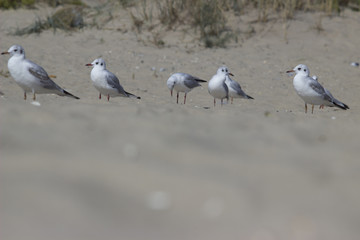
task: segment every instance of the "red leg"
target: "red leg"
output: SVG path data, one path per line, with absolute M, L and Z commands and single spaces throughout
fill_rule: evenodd
M 177 92 L 177 103 L 178 105 L 179 93 L 179 92 Z
M 312 113 L 313 115 L 314 106 L 313 104 L 312 107 Z
M 101 99 L 101 93 L 99 93 L 99 99 Z
M 107 96 L 107 100 L 109 101 L 110 97 L 109 93 Z
M 26 100 L 27 99 L 26 92 L 24 92 L 24 100 Z
M 173 90 L 170 90 L 171 94 L 171 98 L 173 95 Z
M 184 105 L 186 101 L 186 96 L 187 94 L 185 92 L 184 99 Z

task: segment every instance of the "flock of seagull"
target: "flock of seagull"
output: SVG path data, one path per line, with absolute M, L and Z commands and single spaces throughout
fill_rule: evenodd
M 3 55 L 8 53 L 11 56 L 8 61 L 8 68 L 11 75 L 24 92 L 24 99 L 26 100 L 26 93 L 33 93 L 33 100 L 36 100 L 36 94 L 42 94 L 47 93 L 70 97 L 77 99 L 80 98 L 65 90 L 55 83 L 43 68 L 30 60 L 26 59 L 24 48 L 19 45 L 13 45 L 5 52 L 0 53 Z M 337 107 L 345 110 L 350 108 L 347 105 L 334 98 L 332 94 L 318 82 L 316 76 L 310 77 L 309 69 L 306 65 L 300 64 L 293 69 L 286 72 L 289 73 L 295 73 L 293 84 L 297 94 L 305 101 L 305 113 L 307 113 L 307 104 L 312 104 L 312 114 L 315 105 L 320 105 L 320 108 L 324 108 L 324 106 Z M 108 101 L 112 97 L 120 96 L 139 99 L 141 98 L 124 90 L 120 83 L 118 78 L 111 72 L 107 70 L 105 62 L 102 58 L 98 58 L 91 63 L 85 65 L 93 67 L 90 76 L 94 86 L 99 92 L 99 100 L 102 95 L 106 96 Z M 233 103 L 233 98 L 254 99 L 243 91 L 239 83 L 231 79 L 232 74 L 225 65 L 218 69 L 216 74 L 212 77 L 208 83 L 208 92 L 214 99 L 214 107 L 216 104 L 216 99 L 220 99 L 222 105 L 224 99 L 229 100 Z M 170 91 L 172 97 L 174 89 L 177 93 L 177 104 L 179 100 L 179 92 L 184 92 L 184 103 L 185 105 L 187 93 L 196 87 L 201 86 L 200 84 L 206 81 L 186 73 L 173 73 L 167 81 L 167 86 Z

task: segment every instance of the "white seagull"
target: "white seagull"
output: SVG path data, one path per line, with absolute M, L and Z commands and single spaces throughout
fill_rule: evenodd
M 317 81 L 317 77 L 309 77 L 310 72 L 307 66 L 303 64 L 299 64 L 292 70 L 287 71 L 286 73 L 295 72 L 296 74 L 293 80 L 293 84 L 296 91 L 299 96 L 304 100 L 305 104 L 305 113 L 307 113 L 307 104 L 312 104 L 312 112 L 313 114 L 314 105 L 320 105 L 320 108 L 323 108 L 325 106 L 333 107 L 335 106 L 345 110 L 350 108 L 347 105 L 334 98 L 330 92 L 326 89 Z
M 223 99 L 227 99 L 228 101 L 229 95 L 229 91 L 228 87 L 225 82 L 226 78 L 226 76 L 232 75 L 233 77 L 233 74 L 229 73 L 227 67 L 223 66 L 218 69 L 216 74 L 212 77 L 208 84 L 208 90 L 210 94 L 214 97 L 214 107 L 216 104 L 216 99 L 221 99 L 221 106 L 223 103 Z
M 174 89 L 177 93 L 177 104 L 178 102 L 179 96 L 179 92 L 184 92 L 184 103 L 185 105 L 187 93 L 191 91 L 194 88 L 200 86 L 199 82 L 208 82 L 206 81 L 198 78 L 186 73 L 175 73 L 171 75 L 167 81 L 167 86 L 170 91 L 172 97 Z
M 111 72 L 106 69 L 106 65 L 104 60 L 101 58 L 97 58 L 99 59 L 95 59 L 92 63 L 86 64 L 86 66 L 93 66 L 93 68 L 90 75 L 94 86 L 99 92 L 99 99 L 101 99 L 101 94 L 106 95 L 109 102 L 110 97 L 116 97 L 118 96 L 123 97 L 127 97 L 141 99 L 140 97 L 136 96 L 135 95 L 125 91 L 122 86 L 121 86 L 118 78 Z
M 229 75 L 230 75 L 234 76 L 230 73 L 226 76 L 226 78 L 225 82 L 229 90 L 229 96 L 231 99 L 231 105 L 233 102 L 233 98 L 241 98 L 250 99 L 254 99 L 254 98 L 246 94 L 242 89 L 239 83 L 231 79 Z
M 66 96 L 78 99 L 80 99 L 63 89 L 54 82 L 43 68 L 29 60 L 25 56 L 25 52 L 22 46 L 18 45 L 14 45 L 9 48 L 7 52 L 1 52 L 2 55 L 6 54 L 10 54 L 11 57 L 8 61 L 8 68 L 11 75 L 19 86 L 24 90 L 24 100 L 26 100 L 26 92 L 33 92 L 33 100 L 37 99 L 36 98 L 36 94 L 43 94 L 47 93 L 52 94 L 56 94 L 60 96 Z

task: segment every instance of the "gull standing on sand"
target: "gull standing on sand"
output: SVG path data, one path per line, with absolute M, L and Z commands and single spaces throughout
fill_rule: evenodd
M 87 66 L 93 66 L 93 68 L 90 75 L 93 82 L 94 87 L 100 92 L 99 95 L 99 99 L 101 99 L 101 94 L 106 95 L 107 97 L 108 102 L 110 98 L 111 97 L 116 97 L 118 96 L 123 97 L 127 97 L 141 99 L 140 97 L 136 96 L 135 95 L 125 91 L 121 85 L 117 77 L 111 72 L 106 69 L 106 65 L 104 60 L 101 58 L 97 58 L 99 59 L 96 59 L 91 63 L 84 65 Z
M 309 76 L 310 72 L 307 66 L 303 64 L 299 64 L 292 70 L 287 71 L 287 73 L 295 72 L 295 76 L 293 80 L 293 84 L 296 91 L 299 96 L 304 100 L 305 104 L 305 113 L 307 113 L 307 104 L 312 104 L 312 112 L 313 114 L 314 105 L 320 105 L 320 108 L 324 108 L 325 105 L 331 107 L 335 106 L 345 110 L 350 108 L 347 105 L 334 98 L 330 92 L 326 89 L 317 81 L 317 76 L 316 79 Z
M 233 102 L 233 98 L 241 98 L 250 99 L 254 99 L 254 98 L 246 94 L 242 89 L 239 83 L 235 81 L 230 78 L 230 74 L 232 76 L 234 75 L 230 73 L 227 76 L 226 74 L 226 78 L 225 82 L 229 90 L 229 96 L 231 99 L 231 105 Z
M 19 86 L 24 90 L 24 100 L 26 100 L 26 92 L 33 92 L 33 100 L 37 99 L 36 98 L 36 94 L 56 94 L 60 96 L 66 96 L 78 99 L 80 99 L 63 89 L 59 86 L 52 80 L 50 78 L 46 71 L 40 66 L 27 59 L 26 59 L 24 50 L 22 46 L 18 45 L 12 45 L 7 52 L 1 52 L 2 55 L 6 54 L 10 54 L 11 57 L 8 61 L 8 68 L 11 75 Z
M 173 73 L 167 81 L 167 86 L 170 91 L 172 97 L 173 93 L 173 88 L 177 93 L 177 104 L 178 102 L 179 96 L 179 92 L 184 92 L 184 103 L 185 105 L 187 93 L 191 91 L 194 88 L 200 86 L 199 82 L 208 82 L 206 81 L 198 78 L 186 73 Z
M 227 99 L 228 101 L 229 95 L 229 91 L 228 87 L 225 82 L 227 76 L 232 75 L 233 77 L 233 74 L 229 73 L 227 68 L 228 67 L 224 66 L 218 69 L 216 74 L 212 77 L 208 84 L 208 88 L 209 94 L 213 96 L 214 98 L 214 108 L 216 104 L 216 99 L 221 99 L 221 105 L 223 105 L 223 99 Z

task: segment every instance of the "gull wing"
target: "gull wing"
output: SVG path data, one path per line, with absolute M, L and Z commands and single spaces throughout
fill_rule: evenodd
M 127 96 L 126 92 L 125 91 L 122 86 L 121 86 L 119 81 L 117 77 L 112 73 L 108 71 L 107 70 L 106 80 L 107 82 L 112 88 L 117 89 L 120 94 Z
M 333 102 L 333 98 L 331 94 L 328 90 L 325 91 L 324 87 L 318 82 L 315 80 L 311 78 L 310 84 L 309 84 L 312 89 L 317 93 L 323 97 L 323 99 L 324 99 L 330 102 Z
M 56 89 L 61 91 L 61 88 L 53 81 L 50 78 L 46 72 L 42 67 L 38 65 L 33 65 L 35 66 L 29 67 L 28 71 L 34 76 L 38 79 L 40 80 L 40 82 L 44 88 L 49 89 Z

